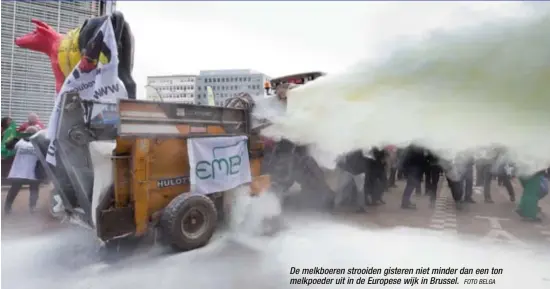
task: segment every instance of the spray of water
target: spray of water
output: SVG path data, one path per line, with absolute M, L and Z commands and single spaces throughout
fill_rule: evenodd
M 494 148 L 506 148 L 507 158 L 518 164 L 518 174 L 528 174 L 550 166 L 550 103 L 548 77 L 550 70 L 550 39 L 546 34 L 550 26 L 550 14 L 539 13 L 529 18 L 506 19 L 477 27 L 430 34 L 423 42 L 399 48 L 377 61 L 360 64 L 342 73 L 327 76 L 290 92 L 287 116 L 273 119 L 274 125 L 264 130 L 266 136 L 287 138 L 299 143 L 312 144 L 329 155 L 334 156 L 357 149 L 362 149 L 391 143 L 404 146 L 412 142 L 433 150 L 444 158 L 451 160 L 464 153 L 473 155 L 491 153 Z

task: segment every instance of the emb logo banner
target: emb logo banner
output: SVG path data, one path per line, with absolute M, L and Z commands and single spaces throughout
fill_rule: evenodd
M 220 137 L 192 138 L 188 139 L 188 150 L 190 166 L 191 184 L 193 193 L 206 194 L 225 191 L 235 188 L 243 184 L 251 182 L 251 177 L 250 166 L 246 136 L 235 136 L 231 137 Z

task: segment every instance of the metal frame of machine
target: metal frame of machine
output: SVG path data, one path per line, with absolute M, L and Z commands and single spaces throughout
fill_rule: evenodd
M 154 225 L 159 224 L 171 245 L 179 250 L 195 249 L 207 243 L 215 228 L 215 222 L 199 237 L 191 238 L 178 231 L 179 225 L 174 223 L 181 221 L 183 230 L 183 210 L 199 209 L 210 218 L 211 223 L 218 220 L 218 212 L 223 209 L 223 194 L 214 194 L 206 196 L 191 194 L 189 181 L 182 181 L 168 187 L 159 187 L 159 181 L 167 179 L 189 179 L 189 167 L 186 143 L 187 138 L 238 135 L 247 135 L 253 181 L 250 185 L 253 194 L 263 191 L 270 183 L 269 177 L 259 175 L 264 149 L 259 137 L 252 135 L 248 110 L 240 109 L 122 99 L 115 103 L 108 104 L 81 100 L 77 93 L 68 93 L 62 96 L 61 109 L 56 143 L 57 167 L 50 166 L 41 154 L 39 158 L 69 214 L 77 215 L 88 224 L 93 226 L 91 201 L 94 182 L 94 172 L 90 156 L 89 143 L 93 141 L 116 140 L 116 145 L 111 158 L 113 163 L 114 181 L 112 187 L 100 200 L 95 212 L 97 236 L 103 241 L 108 242 L 124 237 L 145 235 Z M 116 104 L 118 120 L 102 118 L 91 120 L 89 111 L 100 106 L 111 112 Z M 33 140 L 35 147 L 40 148 L 38 141 Z

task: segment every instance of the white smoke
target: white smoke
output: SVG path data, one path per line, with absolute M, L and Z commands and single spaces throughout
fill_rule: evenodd
M 412 142 L 429 148 L 450 161 L 461 154 L 480 155 L 498 147 L 506 149 L 508 158 L 516 163 L 520 174 L 528 174 L 550 166 L 550 103 L 548 77 L 550 58 L 550 38 L 545 34 L 550 28 L 550 16 L 539 12 L 536 16 L 508 18 L 479 26 L 429 34 L 421 42 L 396 49 L 388 56 L 360 64 L 343 73 L 326 76 L 289 92 L 288 114 L 283 118 L 273 118 L 274 125 L 262 131 L 265 135 L 276 138 L 283 137 L 302 144 L 311 144 L 330 155 L 337 155 L 354 150 L 389 144 L 404 146 Z
M 281 215 L 281 204 L 277 195 L 271 191 L 264 192 L 257 196 L 251 196 L 249 186 L 242 186 L 225 193 L 226 198 L 228 198 L 230 203 L 229 207 L 230 213 L 229 223 L 232 231 L 237 234 L 254 235 L 261 235 L 265 233 L 266 227 L 266 222 Z

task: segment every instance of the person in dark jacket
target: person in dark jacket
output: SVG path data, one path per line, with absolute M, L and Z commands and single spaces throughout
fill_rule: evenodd
M 396 174 L 397 180 L 402 180 L 406 177 L 405 176 L 403 169 L 404 155 L 405 150 L 402 148 L 398 148 L 396 153 L 397 157 L 396 165 L 397 167 L 397 176 Z
M 366 172 L 367 160 L 363 154 L 362 150 L 355 150 L 351 152 L 344 155 L 337 163 L 337 167 L 345 171 L 354 176 L 365 174 L 366 176 Z M 360 213 L 367 212 L 367 208 L 366 208 L 368 196 L 366 196 L 366 191 L 359 191 L 353 179 L 354 178 L 350 179 L 348 184 L 344 186 L 343 192 L 347 193 L 352 196 L 352 203 L 356 205 L 356 212 Z
M 430 196 L 430 204 L 432 207 L 436 205 L 435 204 L 437 193 L 437 188 L 441 172 L 442 171 L 440 166 L 438 157 L 432 152 L 428 151 L 426 157 L 427 167 L 427 171 L 425 183 L 425 190 L 426 194 Z
M 483 172 L 484 167 L 483 164 L 478 161 L 475 162 L 476 178 L 476 182 L 475 186 L 478 187 L 483 187 L 484 185 L 484 170 Z
M 416 205 L 412 203 L 410 199 L 415 188 L 419 187 L 423 172 L 425 171 L 427 163 L 424 149 L 416 146 L 410 146 L 405 153 L 403 164 L 403 168 L 406 175 L 406 185 L 403 194 L 402 199 L 401 208 L 406 209 L 416 209 Z
M 376 205 L 385 204 L 383 198 L 383 194 L 387 182 L 387 178 L 385 172 L 385 165 L 384 161 L 386 156 L 384 150 L 374 148 L 370 151 L 370 155 L 366 159 L 367 163 L 366 167 L 367 167 L 365 176 L 364 191 L 370 196 L 371 202 L 370 204 L 376 206 Z
M 464 202 L 469 203 L 476 203 L 473 199 L 473 188 L 474 166 L 475 162 L 473 157 L 466 164 L 466 166 L 462 180 L 464 191 Z
M 445 172 L 448 185 L 449 187 L 453 198 L 455 202 L 455 205 L 457 210 L 461 210 L 463 208 L 462 203 L 462 198 L 464 194 L 464 188 L 462 180 L 458 180 L 454 179 L 454 177 L 450 175 L 449 171 Z

